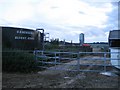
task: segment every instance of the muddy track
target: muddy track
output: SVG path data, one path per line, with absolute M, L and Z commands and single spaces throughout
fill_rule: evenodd
M 49 68 L 49 69 L 42 71 L 40 71 L 36 73 L 27 74 L 13 73 L 3 73 L 3 78 L 2 87 L 5 88 L 118 88 L 119 86 L 119 80 L 118 76 L 114 77 L 115 76 L 109 77 L 110 76 L 101 75 L 100 73 L 90 72 L 85 72 L 69 71 L 59 70 L 55 70 L 55 68 L 57 68 L 72 69 L 70 70 L 75 69 L 70 67 L 70 64 L 74 64 L 77 62 L 75 61 L 71 61 L 62 65 L 57 65 Z M 82 67 L 85 68 L 89 70 L 89 69 L 93 69 L 92 65 L 87 67 Z M 83 61 L 82 63 L 87 63 L 87 61 Z M 95 67 L 93 68 L 97 68 L 99 67 Z

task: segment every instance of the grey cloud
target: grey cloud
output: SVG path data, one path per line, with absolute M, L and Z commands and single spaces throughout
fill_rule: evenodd
M 56 9 L 60 7 L 54 6 L 52 6 L 51 9 Z
M 80 14 L 86 14 L 82 11 L 77 12 Z
M 91 36 L 95 36 L 96 37 L 101 35 L 105 35 L 104 31 L 97 27 L 93 27 L 89 26 L 84 29 L 87 29 L 83 32 L 87 34 L 85 35 Z
M 65 26 L 72 29 L 77 29 L 84 28 L 82 26 Z
M 115 4 L 114 5 L 113 9 L 114 8 L 112 12 L 107 14 L 108 18 L 109 16 L 107 23 L 106 24 L 106 28 L 104 28 L 104 32 L 107 32 L 113 29 L 117 29 L 118 27 L 118 22 L 119 24 L 118 18 L 119 14 L 118 9 L 117 2 L 115 2 L 111 4 Z

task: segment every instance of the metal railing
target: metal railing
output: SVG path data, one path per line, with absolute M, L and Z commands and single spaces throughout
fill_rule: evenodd
M 111 63 L 111 59 L 110 57 L 111 53 L 119 53 L 117 52 L 80 52 L 76 53 L 72 52 L 57 52 L 41 51 L 38 50 L 34 51 L 36 63 L 41 63 L 37 65 L 39 66 L 38 67 L 50 69 L 57 70 L 66 70 L 75 71 L 94 72 L 104 72 L 102 71 L 106 72 L 108 71 L 112 72 L 117 72 L 115 71 L 114 71 L 113 66 Z M 112 60 L 116 60 L 116 58 L 112 58 Z

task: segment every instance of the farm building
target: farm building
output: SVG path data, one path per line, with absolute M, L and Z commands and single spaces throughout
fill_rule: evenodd
M 117 68 L 120 69 L 120 30 L 112 30 L 111 32 L 110 30 L 108 41 L 109 39 L 109 44 L 111 55 L 111 64 Z
M 34 50 L 35 48 L 42 49 L 43 41 L 43 36 L 44 34 L 37 30 L 23 28 L 13 27 L 0 27 L 0 30 L 2 30 L 2 46 L 3 50 L 5 48 L 13 49 L 28 50 Z

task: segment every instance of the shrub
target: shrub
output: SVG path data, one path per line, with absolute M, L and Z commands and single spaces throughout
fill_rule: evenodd
M 26 73 L 30 72 L 35 71 L 37 70 L 36 65 L 36 63 L 34 59 L 34 55 L 31 53 L 23 51 L 13 50 L 11 51 L 3 51 L 2 54 L 2 70 L 6 72 L 21 72 Z

